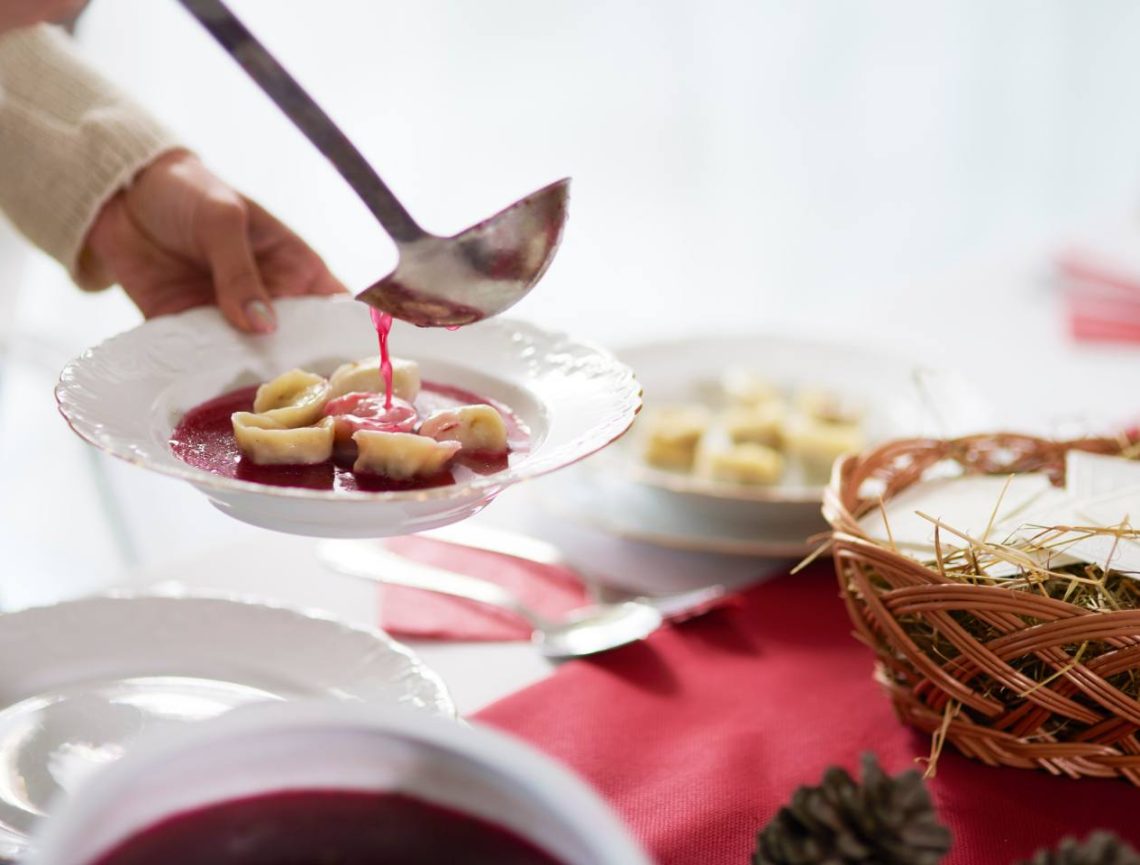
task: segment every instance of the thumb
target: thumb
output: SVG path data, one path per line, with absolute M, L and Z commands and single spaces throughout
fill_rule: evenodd
M 200 231 L 202 250 L 211 271 L 217 304 L 224 316 L 238 329 L 255 333 L 272 333 L 276 328 L 276 318 L 252 249 L 249 230 L 249 212 L 244 202 L 236 198 L 215 203 L 206 211 Z

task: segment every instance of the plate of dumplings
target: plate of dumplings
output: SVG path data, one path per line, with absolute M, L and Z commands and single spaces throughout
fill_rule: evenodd
M 241 521 L 282 532 L 321 537 L 378 537 L 405 534 L 441 526 L 475 514 L 509 486 L 565 467 L 608 445 L 627 430 L 641 406 L 641 389 L 632 371 L 603 348 L 533 324 L 501 317 L 451 331 L 400 326 L 392 332 L 390 365 L 381 363 L 367 306 L 349 299 L 303 298 L 278 301 L 278 329 L 273 335 L 253 337 L 235 333 L 213 307 L 153 319 L 86 352 L 65 367 L 55 392 L 61 413 L 76 433 L 104 452 L 151 471 L 192 483 L 219 509 Z
M 644 389 L 645 408 L 627 437 L 588 464 L 622 486 L 629 501 L 653 500 L 653 513 L 668 512 L 670 520 L 660 533 L 673 545 L 721 550 L 737 547 L 743 552 L 809 550 L 811 537 L 827 528 L 819 512 L 823 491 L 836 458 L 895 437 L 960 434 L 985 428 L 990 413 L 978 393 L 956 373 L 930 366 L 913 357 L 858 345 L 790 335 L 760 334 L 668 340 L 633 346 L 618 353 L 636 371 Z M 676 525 L 693 525 L 693 532 L 677 532 Z

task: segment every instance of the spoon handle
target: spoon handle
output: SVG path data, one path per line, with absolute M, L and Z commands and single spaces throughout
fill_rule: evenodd
M 190 12 L 333 165 L 396 242 L 410 242 L 425 236 L 423 231 L 353 144 L 321 108 L 221 0 L 180 0 L 183 6 Z

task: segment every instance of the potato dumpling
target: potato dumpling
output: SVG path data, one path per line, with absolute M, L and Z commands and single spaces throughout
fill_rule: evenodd
M 849 398 L 828 390 L 820 389 L 804 389 L 795 395 L 795 408 L 802 414 L 816 421 L 832 424 L 855 425 L 861 421 L 863 412 L 858 403 Z
M 778 450 L 783 447 L 787 414 L 783 402 L 774 400 L 754 406 L 733 408 L 727 411 L 721 416 L 720 424 L 731 441 L 736 444 L 752 443 L 764 445 Z
M 231 417 L 235 438 L 244 456 L 258 465 L 311 465 L 324 462 L 331 458 L 334 438 L 332 418 L 326 418 L 316 425 L 297 428 L 284 426 L 268 414 L 236 412 Z
M 503 454 L 508 450 L 507 427 L 502 415 L 490 405 L 477 404 L 436 411 L 422 423 L 419 433 L 439 441 L 454 441 L 460 443 L 463 451 L 468 453 Z
M 809 480 L 822 483 L 828 480 L 835 460 L 845 454 L 859 452 L 865 445 L 864 433 L 858 424 L 830 423 L 804 417 L 788 430 L 787 450 L 799 459 Z
M 458 442 L 438 442 L 431 438 L 412 433 L 386 432 L 359 430 L 351 436 L 358 448 L 358 455 L 352 471 L 380 475 L 397 480 L 434 476 L 442 472 L 462 447 Z
M 651 465 L 666 469 L 688 471 L 693 467 L 698 444 L 710 425 L 712 413 L 701 405 L 683 405 L 658 409 L 648 414 L 644 420 L 644 458 Z
M 254 413 L 268 417 L 283 427 L 302 427 L 315 423 L 321 416 L 323 408 L 329 397 L 329 388 L 327 380 L 319 375 L 298 369 L 294 369 L 281 375 L 262 385 L 257 390 L 253 407 Z
M 743 407 L 756 407 L 772 401 L 780 401 L 782 397 L 779 389 L 766 378 L 750 370 L 737 368 L 726 370 L 721 379 L 721 389 L 728 404 Z
M 329 400 L 324 409 L 324 415 L 333 419 L 336 445 L 340 449 L 349 448 L 354 454 L 355 448 L 352 442 L 353 433 L 361 429 L 389 432 L 414 432 L 420 420 L 414 405 L 394 397 L 391 406 L 387 405 L 383 394 L 353 392 Z
M 747 485 L 768 485 L 777 483 L 783 475 L 785 462 L 783 456 L 773 448 L 760 444 L 750 442 L 703 450 L 699 455 L 697 471 L 699 475 L 714 480 Z
M 331 399 L 352 392 L 370 393 L 385 393 L 385 385 L 380 370 L 380 357 L 374 356 L 359 361 L 343 364 L 334 371 L 329 381 Z M 393 371 L 393 395 L 408 402 L 414 402 L 421 389 L 421 380 L 418 364 L 408 360 L 393 358 L 391 362 Z

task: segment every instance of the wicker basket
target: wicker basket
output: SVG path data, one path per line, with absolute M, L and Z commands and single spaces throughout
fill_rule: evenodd
M 1040 769 L 1074 777 L 1123 777 L 1140 786 L 1140 703 L 1110 682 L 1131 670 L 1140 670 L 1140 609 L 1095 612 L 1034 593 L 954 580 L 865 536 L 856 519 L 878 503 L 919 480 L 937 463 L 954 460 L 968 473 L 1006 473 L 1044 471 L 1060 481 L 1068 449 L 1117 454 L 1124 443 L 1106 438 L 1056 442 L 1023 435 L 997 434 L 945 441 L 928 439 L 896 441 L 838 463 L 824 502 L 824 514 L 834 530 L 834 556 L 841 590 L 859 638 L 873 648 L 878 657 L 877 677 L 885 686 L 901 719 L 934 737 L 936 753 L 942 739 L 966 755 L 992 765 Z M 921 648 L 913 638 L 919 624 L 928 631 L 932 627 L 955 648 L 944 656 Z M 1029 660 L 1057 671 L 1043 682 L 1030 680 L 1020 669 Z M 960 625 L 963 612 L 987 624 L 988 637 L 981 641 Z M 1103 650 L 1084 663 L 1076 647 L 1091 640 Z M 870 486 L 875 498 L 862 498 Z

